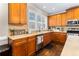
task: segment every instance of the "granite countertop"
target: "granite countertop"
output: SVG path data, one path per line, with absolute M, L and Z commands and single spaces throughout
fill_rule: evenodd
M 68 35 L 67 41 L 66 41 L 65 45 L 61 54 L 61 56 L 79 56 L 79 36 L 75 35 Z
M 42 31 L 44 32 L 40 32 L 29 34 L 25 34 L 13 36 L 9 36 L 10 39 L 13 40 L 21 38 L 28 37 L 36 35 L 45 34 L 43 33 L 54 32 L 52 31 Z

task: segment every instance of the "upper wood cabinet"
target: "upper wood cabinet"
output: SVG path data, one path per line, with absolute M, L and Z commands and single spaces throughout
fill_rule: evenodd
M 20 16 L 21 14 L 20 18 L 21 16 L 20 20 L 21 24 L 26 24 L 27 20 L 27 5 L 25 3 L 21 3 L 20 5 L 21 9 L 20 14 L 21 12 Z
M 74 15 L 74 19 L 79 19 L 79 7 L 73 9 Z
M 49 21 L 48 25 L 51 26 L 61 26 L 62 24 L 62 17 L 61 19 L 62 15 L 61 14 L 57 14 L 55 15 L 49 16 L 48 19 L 48 23 Z
M 66 13 L 67 17 L 67 20 L 73 20 L 74 14 L 74 13 L 73 9 L 69 9 L 68 11 L 67 9 L 67 15 Z
M 56 20 L 57 18 L 57 22 L 56 26 L 61 26 L 61 14 L 57 14 L 56 17 L 57 17 Z
M 56 19 L 56 15 L 52 15 L 54 16 L 49 16 L 48 19 L 48 26 L 56 26 L 57 20 Z
M 75 8 L 68 9 L 67 12 L 67 20 L 72 20 L 79 19 L 79 7 L 73 7 Z
M 61 16 L 61 24 L 62 26 L 66 26 L 67 23 L 66 18 L 66 13 L 62 13 Z
M 7 13 L 9 13 L 8 18 L 9 16 L 9 21 L 8 19 L 9 24 L 19 24 L 19 20 L 20 12 L 20 7 L 18 3 L 10 3 L 8 6 L 9 10 L 8 8 L 9 12 Z
M 65 11 L 67 12 L 63 13 L 62 13 L 54 15 L 48 17 L 48 25 L 51 26 L 65 26 L 66 25 L 68 20 L 74 20 L 79 19 L 79 7 L 74 7 L 76 8 L 72 8 Z
M 27 17 L 26 19 L 27 15 L 26 10 L 27 12 L 26 8 L 27 10 L 27 4 L 25 3 L 10 3 L 8 4 L 8 8 L 9 12 L 8 10 L 9 15 L 8 13 L 9 22 L 8 20 L 9 24 L 16 25 L 22 25 L 26 24 Z
M 51 17 L 52 16 L 48 16 L 48 26 L 54 26 L 52 24 L 52 20 L 53 16 Z

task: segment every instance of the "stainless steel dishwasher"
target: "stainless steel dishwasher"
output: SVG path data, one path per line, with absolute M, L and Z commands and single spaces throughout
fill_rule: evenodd
M 9 52 L 10 46 L 9 45 L 9 41 L 8 37 L 0 37 L 0 39 L 3 39 L 1 40 L 0 40 L 1 44 L 0 42 L 0 55 L 3 56 L 9 56 Z
M 41 35 L 37 35 L 36 46 L 36 51 L 40 50 L 42 48 L 43 44 L 43 34 L 39 34 Z

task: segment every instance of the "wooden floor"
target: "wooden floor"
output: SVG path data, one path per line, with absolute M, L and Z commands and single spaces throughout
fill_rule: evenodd
M 64 46 L 60 44 L 56 43 L 52 43 L 54 42 L 51 43 L 46 46 L 46 47 L 39 51 L 40 52 L 36 55 L 39 56 L 60 56 L 61 53 Z

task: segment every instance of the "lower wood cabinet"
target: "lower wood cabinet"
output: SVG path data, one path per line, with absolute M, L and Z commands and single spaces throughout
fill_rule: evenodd
M 52 41 L 55 41 L 53 42 L 64 44 L 67 38 L 67 34 L 66 33 L 58 32 L 53 32 L 52 35 Z
M 30 56 L 34 55 L 34 53 L 36 50 L 36 37 L 34 36 L 32 36 L 30 37 L 17 39 L 12 41 L 12 55 L 15 56 Z
M 12 55 L 15 56 L 26 56 L 27 54 L 27 47 L 26 43 L 27 45 L 27 40 L 26 39 L 28 38 L 23 38 L 21 39 L 13 40 L 12 45 Z
M 65 43 L 67 38 L 67 34 L 65 33 L 61 33 L 59 37 L 58 35 L 58 38 L 61 44 L 64 44 Z
M 36 36 L 31 36 L 29 37 L 17 39 L 12 41 L 12 55 L 15 56 L 33 56 L 36 51 Z M 66 33 L 58 32 L 51 32 L 43 34 L 43 48 L 45 46 L 52 41 L 58 43 L 64 44 L 66 40 L 67 36 L 67 34 Z
M 34 36 L 30 37 L 28 38 L 28 42 L 27 46 L 28 44 L 27 48 L 28 46 L 28 50 L 27 53 L 28 51 L 28 56 L 30 56 L 34 55 L 34 53 L 36 50 L 36 37 Z
M 52 34 L 48 33 L 45 33 L 43 37 L 43 46 L 45 46 L 49 43 L 51 42 L 51 39 L 50 35 Z

